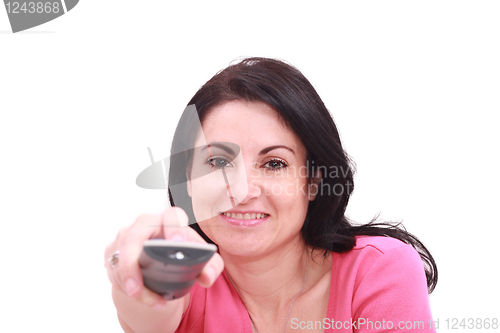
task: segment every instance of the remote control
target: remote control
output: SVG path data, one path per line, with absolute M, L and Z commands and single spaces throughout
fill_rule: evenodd
M 168 300 L 172 300 L 177 299 L 187 294 L 195 283 L 205 265 L 217 250 L 217 246 L 211 244 L 180 241 L 169 241 L 162 239 L 152 239 L 144 242 L 143 249 L 139 259 L 139 263 L 142 273 L 145 286 L 151 290 L 161 295 Z

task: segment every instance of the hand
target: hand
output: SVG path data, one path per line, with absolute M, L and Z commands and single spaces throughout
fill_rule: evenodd
M 105 264 L 109 278 L 114 287 L 138 302 L 161 311 L 165 306 L 166 302 L 163 297 L 144 287 L 138 259 L 142 250 L 144 241 L 153 238 L 163 238 L 169 240 L 181 240 L 202 243 L 206 243 L 200 235 L 188 226 L 188 217 L 182 209 L 174 207 L 168 209 L 161 215 L 141 215 L 132 225 L 121 230 L 114 241 L 105 250 Z M 210 287 L 221 273 L 224 267 L 223 259 L 216 252 L 204 268 L 197 281 L 201 285 L 206 288 Z M 119 260 L 113 267 L 108 259 L 115 251 L 119 251 Z

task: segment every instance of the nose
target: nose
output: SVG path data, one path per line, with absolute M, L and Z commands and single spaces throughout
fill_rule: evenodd
M 245 167 L 238 168 L 235 177 L 230 180 L 228 186 L 228 193 L 231 199 L 235 206 L 239 204 L 245 204 L 256 198 L 260 197 L 262 190 L 259 178 L 259 173 L 255 171 L 255 166 L 251 163 L 245 163 L 244 165 Z

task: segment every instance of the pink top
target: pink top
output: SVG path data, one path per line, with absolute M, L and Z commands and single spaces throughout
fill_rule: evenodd
M 419 255 L 411 246 L 393 238 L 383 237 L 359 236 L 353 250 L 341 254 L 332 252 L 332 273 L 327 317 L 320 323 L 291 317 L 287 325 L 295 331 L 299 332 L 314 328 L 323 328 L 325 332 L 397 332 L 401 331 L 434 332 L 424 269 Z M 252 333 L 251 323 L 248 313 L 239 296 L 224 271 L 211 288 L 206 289 L 196 284 L 191 293 L 191 301 L 175 333 L 223 332 L 236 333 Z

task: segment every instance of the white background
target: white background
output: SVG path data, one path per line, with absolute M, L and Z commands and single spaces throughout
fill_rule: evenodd
M 355 221 L 366 222 L 379 212 L 384 219 L 402 219 L 408 230 L 418 236 L 434 254 L 439 270 L 439 283 L 430 298 L 434 319 L 440 321 L 440 331 L 445 331 L 447 318 L 500 318 L 497 233 L 499 173 L 497 115 L 500 110 L 500 3 L 494 1 L 360 1 L 346 3 L 273 1 L 225 2 L 210 1 L 188 2 L 109 0 L 105 1 L 82 0 L 73 10 L 58 19 L 22 33 L 12 34 L 5 10 L 0 6 L 0 205 L 1 293 L 0 332 L 33 332 L 42 329 L 52 332 L 121 332 L 115 314 L 103 260 L 104 249 L 120 228 L 131 223 L 142 212 L 162 212 L 166 193 L 137 187 L 134 178 L 151 162 L 146 148 L 151 146 L 155 159 L 166 157 L 176 123 L 188 100 L 206 80 L 240 56 L 261 56 L 283 58 L 299 68 L 314 85 L 337 122 L 346 150 L 357 163 L 356 187 L 348 212 Z

